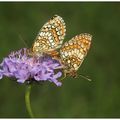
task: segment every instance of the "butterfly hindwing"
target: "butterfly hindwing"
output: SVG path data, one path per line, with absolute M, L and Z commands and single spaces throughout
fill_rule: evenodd
M 37 36 L 34 43 L 32 48 L 33 52 L 38 54 L 42 52 L 47 52 L 55 50 L 58 48 L 60 48 L 63 42 L 64 36 L 65 38 L 66 28 L 65 23 L 63 19 L 62 18 L 62 17 L 55 15 L 55 16 L 51 18 L 48 22 L 44 24 Z
M 63 64 L 65 64 L 65 66 L 67 66 L 69 70 L 77 71 L 83 61 L 85 56 L 86 56 L 88 51 L 90 47 L 92 36 L 90 34 L 84 33 L 79 35 L 78 35 L 74 37 L 63 45 L 60 50 L 60 54 Z

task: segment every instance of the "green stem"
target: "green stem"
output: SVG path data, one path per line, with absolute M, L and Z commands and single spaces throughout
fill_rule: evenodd
M 31 118 L 35 117 L 34 116 L 31 108 L 30 99 L 31 86 L 32 85 L 28 85 L 26 89 L 25 96 L 25 101 L 27 110 Z

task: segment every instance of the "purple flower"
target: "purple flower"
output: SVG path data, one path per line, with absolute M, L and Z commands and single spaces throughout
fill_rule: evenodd
M 40 57 L 33 57 L 28 55 L 27 53 L 27 49 L 25 48 L 24 48 L 20 50 L 15 52 L 12 52 L 8 57 L 4 58 L 4 59 L 0 65 L 0 79 L 4 78 L 3 77 L 3 76 L 12 77 L 16 78 L 18 83 L 30 82 L 34 80 L 35 81 L 49 81 L 54 83 L 58 86 L 60 86 L 63 84 L 57 80 L 58 78 L 62 76 L 62 72 L 59 69 L 63 67 L 62 66 L 59 61 L 54 59 L 50 56 L 46 55 L 44 55 Z M 56 70 L 57 68 L 58 70 L 58 72 L 56 72 Z

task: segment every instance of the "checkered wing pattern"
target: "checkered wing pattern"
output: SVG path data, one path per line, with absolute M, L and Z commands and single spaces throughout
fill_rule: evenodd
M 36 38 L 32 48 L 33 53 L 39 54 L 43 52 L 47 53 L 48 52 L 55 50 L 58 48 L 60 48 L 63 42 L 63 40 L 65 36 L 66 28 L 64 20 L 60 17 L 60 16 L 56 15 L 53 17 L 46 23 L 44 25 L 41 29 Z
M 67 69 L 70 70 L 77 71 L 84 59 L 87 54 L 88 51 L 90 47 L 92 36 L 90 34 L 84 33 L 79 35 L 78 35 L 72 38 L 70 41 L 66 42 L 65 43 L 60 50 L 60 54 L 62 61 L 64 64 L 65 65 L 69 68 Z

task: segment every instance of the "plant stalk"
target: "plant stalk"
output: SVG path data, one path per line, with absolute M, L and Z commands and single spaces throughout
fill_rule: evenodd
M 31 85 L 27 85 L 27 87 L 25 93 L 25 100 L 26 108 L 31 118 L 35 118 L 34 117 L 31 107 L 30 98 L 31 88 L 32 86 Z

